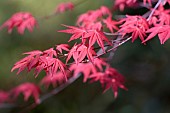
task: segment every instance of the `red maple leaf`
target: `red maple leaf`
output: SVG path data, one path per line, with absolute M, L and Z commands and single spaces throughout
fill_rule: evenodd
M 159 26 L 153 27 L 148 30 L 147 29 L 147 33 L 151 33 L 149 35 L 143 42 L 144 43 L 153 38 L 158 34 L 159 39 L 161 44 L 164 44 L 166 40 L 167 41 L 170 37 L 170 26 L 168 25 L 161 25 L 163 26 Z
M 6 102 L 10 100 L 9 95 L 9 93 L 5 91 L 2 91 L 1 89 L 0 94 L 0 104 Z
M 89 38 L 89 48 L 93 47 L 93 46 L 97 40 L 98 45 L 101 47 L 104 52 L 105 52 L 104 47 L 104 41 L 111 45 L 112 45 L 109 41 L 105 35 L 102 31 L 94 30 L 89 30 L 84 36 L 84 38 Z
M 67 2 L 65 3 L 61 3 L 56 7 L 56 11 L 54 12 L 58 13 L 62 13 L 68 10 L 73 10 L 74 8 L 74 4 L 71 2 Z
M 36 70 L 34 71 L 35 77 L 37 77 L 39 73 L 43 70 L 46 72 L 46 75 L 51 75 L 51 76 L 57 72 L 58 70 L 58 69 L 64 74 L 66 79 L 67 79 L 65 72 L 65 71 L 67 68 L 65 64 L 60 61 L 60 59 L 58 59 L 57 55 L 58 53 L 52 48 L 49 49 L 42 52 L 38 50 L 24 53 L 24 54 L 28 54 L 28 56 L 27 56 L 16 63 L 15 62 L 14 66 L 11 71 L 15 71 L 13 70 L 18 69 L 17 75 L 18 74 L 26 68 L 27 68 L 29 72 L 30 71 L 34 68 Z
M 68 56 L 66 60 L 66 63 L 69 61 L 72 56 L 73 56 L 74 61 L 75 59 L 76 64 L 77 64 L 83 61 L 84 58 L 85 60 L 86 55 L 88 59 L 92 62 L 93 62 L 93 56 L 96 55 L 95 51 L 91 48 L 88 47 L 83 44 L 77 44 L 79 45 L 74 45 L 70 51 L 69 50 Z
M 112 68 L 108 68 L 104 71 L 106 72 L 100 72 L 92 74 L 90 77 L 92 80 L 92 82 L 99 81 L 100 81 L 101 84 L 104 89 L 104 93 L 105 92 L 109 89 L 112 88 L 112 89 L 114 93 L 114 97 L 116 98 L 118 94 L 118 88 L 121 88 L 127 90 L 127 89 L 124 85 L 124 77 L 119 73 L 118 73 L 116 69 Z
M 69 69 L 72 71 L 74 71 L 74 72 L 73 76 L 77 76 L 79 73 L 83 73 L 84 77 L 83 82 L 86 82 L 89 77 L 93 74 L 98 72 L 99 71 L 103 71 L 103 66 L 107 66 L 107 64 L 103 59 L 95 58 L 93 64 L 90 62 L 86 63 L 72 64 Z
M 98 10 L 91 10 L 85 13 L 80 15 L 77 20 L 77 23 L 78 25 L 87 23 L 88 22 L 92 23 L 97 21 L 98 19 L 102 17 L 102 12 L 99 8 Z
M 119 8 L 122 12 L 125 8 L 126 7 L 134 7 L 136 5 L 136 1 L 138 0 L 115 0 L 114 7 L 117 8 Z
M 57 32 L 62 32 L 66 33 L 73 34 L 69 40 L 68 42 L 70 42 L 71 41 L 82 37 L 83 38 L 86 32 L 87 31 L 83 28 L 75 27 L 76 26 L 72 26 L 62 25 L 64 26 L 69 28 L 70 29 L 62 30 L 61 30 Z
M 26 28 L 31 32 L 33 31 L 35 25 L 36 26 L 37 26 L 37 22 L 34 17 L 33 17 L 31 13 L 27 12 L 18 12 L 20 13 L 16 13 L 1 26 L 0 29 L 5 28 L 3 27 L 7 27 L 8 29 L 8 33 L 11 33 L 13 28 L 16 27 L 17 27 L 18 32 L 19 34 L 23 34 Z
M 50 57 L 57 57 L 57 53 L 55 49 L 54 51 L 54 48 L 49 48 L 51 49 L 48 49 L 44 51 L 43 52 L 43 56 Z
M 33 67 L 34 69 L 34 67 L 38 62 L 39 58 L 42 53 L 42 52 L 38 50 L 34 50 L 36 51 L 27 52 L 23 54 L 28 54 L 28 56 L 15 63 L 12 69 L 11 68 L 11 72 L 15 70 L 16 69 L 18 69 L 17 75 L 18 74 L 26 68 L 27 68 L 29 72 Z
M 87 31 L 90 30 L 96 30 L 101 31 L 103 27 L 102 23 L 100 22 L 84 22 L 81 26 L 87 29 Z
M 45 76 L 41 81 L 41 84 L 44 84 L 46 87 L 47 89 L 50 85 L 51 83 L 53 87 L 56 87 L 61 84 L 66 82 L 65 76 L 64 76 L 62 72 L 57 72 L 57 73 L 52 76 L 53 77 L 49 76 Z M 68 77 L 68 75 L 70 73 L 66 73 Z
M 152 16 L 149 21 L 149 24 L 152 25 L 153 24 L 155 26 L 166 25 L 170 25 L 170 10 L 169 9 L 165 9 L 163 5 L 161 4 L 160 4 L 158 9 L 154 11 L 153 15 Z M 153 8 L 152 10 L 154 10 Z
M 113 29 L 116 30 L 120 29 L 116 26 L 116 25 L 119 23 L 113 20 L 111 19 L 113 18 L 109 17 L 106 19 L 102 21 L 106 24 L 106 26 L 113 34 Z
M 61 45 L 56 45 L 56 50 L 58 50 L 61 54 L 62 52 L 62 50 L 69 51 L 69 45 L 67 44 L 59 44 Z
M 105 6 L 101 6 L 100 9 L 95 10 L 91 10 L 85 13 L 80 15 L 77 20 L 77 25 L 79 26 L 86 27 L 84 28 L 89 29 L 90 24 L 91 26 L 91 27 L 96 24 L 99 23 L 101 23 L 101 20 L 106 17 L 108 16 L 112 16 L 112 14 L 109 9 Z
M 119 27 L 121 27 L 119 31 L 117 32 L 120 32 L 122 35 L 123 38 L 126 34 L 128 34 L 132 33 L 132 42 L 134 42 L 138 37 L 142 40 L 140 41 L 144 41 L 144 39 L 146 35 L 146 30 L 149 29 L 148 23 L 147 23 L 146 19 L 141 16 L 128 16 L 127 14 L 127 18 L 121 20 L 121 21 L 125 21 L 125 22 L 124 24 Z
M 44 56 L 41 56 L 39 59 L 39 61 L 36 67 L 35 68 L 35 73 L 33 74 L 37 75 L 34 77 L 37 77 L 39 73 L 43 70 L 45 71 L 47 76 L 51 76 L 52 77 L 58 70 L 59 69 L 65 76 L 66 81 L 67 79 L 66 74 L 65 74 L 65 70 L 67 69 L 66 65 L 63 63 L 57 58 L 48 57 Z
M 24 96 L 24 100 L 27 101 L 31 95 L 33 96 L 36 103 L 39 103 L 40 102 L 39 97 L 40 92 L 41 92 L 39 87 L 36 85 L 32 83 L 24 83 L 12 89 L 10 93 L 12 97 L 12 98 L 16 99 L 19 95 L 19 94 L 23 94 Z
M 107 16 L 112 16 L 112 14 L 109 8 L 105 6 L 101 6 L 99 10 L 100 10 L 103 16 L 109 15 Z

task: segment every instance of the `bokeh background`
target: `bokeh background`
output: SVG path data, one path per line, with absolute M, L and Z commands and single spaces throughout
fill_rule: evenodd
M 103 94 L 99 83 L 95 83 L 91 84 L 82 82 L 82 77 L 58 94 L 46 100 L 28 113 L 170 113 L 170 59 L 170 41 L 168 41 L 163 45 L 160 44 L 158 38 L 156 38 L 144 45 L 138 40 L 133 43 L 129 42 L 118 48 L 112 61 L 111 65 L 119 70 L 126 78 L 126 85 L 129 90 L 127 91 L 119 90 L 119 95 L 117 99 L 114 99 L 112 91 L 110 90 Z M 10 71 L 14 63 L 23 57 L 21 54 L 28 51 L 37 50 L 44 50 L 61 43 L 66 43 L 69 38 L 69 35 L 56 32 L 58 30 L 65 29 L 60 24 L 74 25 L 78 15 L 87 11 L 87 10 L 98 9 L 101 5 L 112 6 L 112 0 L 85 0 L 72 11 L 69 11 L 54 17 L 47 19 L 40 19 L 38 28 L 37 28 L 30 34 L 27 30 L 24 35 L 19 35 L 15 30 L 10 34 L 8 34 L 6 29 L 0 30 L 0 89 L 7 91 L 15 86 L 28 81 L 38 83 L 44 75 L 43 72 L 39 77 L 35 79 L 32 72 L 28 73 L 24 72 L 18 75 L 14 72 L 11 73 Z M 25 11 L 31 12 L 37 19 L 50 14 L 54 12 L 56 5 L 67 0 L 0 0 L 0 25 L 1 25 L 16 12 Z M 19 112 L 22 108 L 6 108 L 0 109 L 0 113 L 14 113 Z M 131 10 L 125 10 L 129 13 L 139 13 L 139 10 Z M 69 0 L 76 3 L 84 0 Z M 22 99 L 18 103 L 25 103 Z M 46 92 L 51 91 L 49 90 L 51 89 L 43 91 Z

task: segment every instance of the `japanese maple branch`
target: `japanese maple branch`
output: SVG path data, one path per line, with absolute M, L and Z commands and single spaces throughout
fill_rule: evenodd
M 67 82 L 56 88 L 50 92 L 44 95 L 40 98 L 40 103 L 38 104 L 40 104 L 47 99 L 52 96 L 55 95 L 64 89 L 71 84 L 81 76 L 81 74 L 77 74 L 77 76 L 73 77 L 70 78 Z
M 158 8 L 161 3 L 163 3 L 164 0 L 158 0 L 158 1 L 154 8 L 151 12 L 148 18 L 147 19 L 148 22 L 152 16 L 157 8 Z
M 120 46 L 122 45 L 131 39 L 133 38 L 131 37 L 130 37 L 126 39 L 121 42 L 115 46 L 108 50 L 104 53 L 104 52 L 96 56 L 95 58 L 97 58 L 103 55 L 112 51 L 116 49 Z
M 63 90 L 71 84 L 81 76 L 81 73 L 77 74 L 77 76 L 72 77 L 65 83 L 54 89 L 50 92 L 46 94 L 45 94 L 39 99 L 39 103 L 33 103 L 20 112 L 21 113 L 25 113 L 25 112 L 34 108 L 38 105 L 40 104 L 47 99 L 57 94 L 61 91 Z M 97 52 L 99 55 L 102 51 L 101 50 L 103 49 L 101 49 Z
M 20 112 L 18 113 L 25 113 L 25 112 L 30 110 L 34 108 L 38 105 L 40 104 L 47 99 L 57 94 L 61 91 L 63 90 L 75 81 L 81 76 L 80 72 L 79 74 L 76 75 L 78 76 L 72 77 L 67 81 L 67 82 L 56 88 L 49 92 L 50 93 L 45 94 L 42 96 L 41 97 L 39 100 L 39 103 L 33 103 L 27 107 L 25 108 Z
M 97 58 L 103 55 L 112 51 L 116 49 L 131 39 L 133 38 L 131 37 L 128 38 L 119 43 L 115 46 L 105 52 L 104 52 L 100 49 L 98 53 L 96 54 L 99 54 L 95 57 L 93 58 Z M 86 59 L 81 62 L 82 63 L 86 63 L 91 61 L 87 59 Z M 74 62 L 70 63 L 66 64 L 67 65 L 71 65 L 76 63 Z M 110 46 L 106 46 L 105 49 L 108 49 L 106 48 Z
M 25 112 L 34 108 L 38 105 L 40 104 L 47 99 L 57 94 L 61 91 L 63 90 L 71 84 L 81 76 L 81 74 L 76 75 L 78 76 L 72 77 L 65 83 L 49 92 L 50 93 L 47 93 L 40 97 L 39 102 L 40 103 L 33 103 L 27 107 L 20 111 L 20 113 L 25 113 Z M 5 108 L 9 109 L 9 108 L 24 107 L 17 104 L 11 104 L 13 103 L 9 104 L 11 103 L 7 103 L 3 104 L 0 104 L 0 109 Z

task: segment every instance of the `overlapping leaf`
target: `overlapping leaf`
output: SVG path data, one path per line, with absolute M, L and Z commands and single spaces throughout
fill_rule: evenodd
M 70 51 L 69 50 L 68 56 L 66 60 L 67 63 L 69 61 L 72 56 L 75 61 L 77 65 L 79 63 L 84 60 L 82 59 L 85 59 L 86 55 L 88 59 L 92 62 L 93 62 L 93 56 L 96 55 L 95 51 L 91 48 L 88 47 L 83 44 L 77 44 L 79 45 L 74 45 Z
M 19 12 L 15 14 L 3 24 L 0 28 L 1 29 L 5 27 L 9 28 L 8 29 L 8 33 L 11 33 L 14 27 L 18 27 L 17 28 L 19 34 L 23 34 L 26 28 L 27 29 L 31 32 L 33 31 L 35 25 L 36 26 L 37 26 L 37 22 L 34 17 L 33 17 L 31 13 L 27 12 Z
M 72 75 L 76 76 L 81 73 L 83 73 L 84 77 L 83 82 L 86 82 L 92 74 L 97 73 L 99 71 L 103 71 L 103 68 L 108 65 L 103 59 L 95 58 L 93 64 L 90 62 L 86 63 L 72 64 L 69 69 L 72 71 L 74 71 L 74 74 Z
M 104 41 L 111 45 L 112 45 L 102 31 L 95 30 L 91 30 L 83 36 L 85 37 L 83 38 L 89 38 L 89 47 L 91 48 L 95 43 L 97 40 L 98 45 L 101 47 L 104 52 L 105 52 L 104 47 Z
M 13 94 L 11 96 L 15 99 L 20 95 L 18 94 L 23 94 L 24 96 L 24 100 L 27 101 L 31 95 L 32 95 L 36 103 L 39 103 L 39 96 L 40 92 L 41 92 L 39 87 L 36 85 L 32 83 L 24 83 L 20 85 L 11 90 L 11 94 Z
M 112 89 L 114 93 L 114 97 L 116 98 L 118 94 L 118 88 L 121 88 L 127 90 L 127 89 L 124 85 L 124 78 L 121 74 L 116 71 L 116 69 L 112 68 L 108 68 L 104 71 L 106 72 L 98 72 L 91 75 L 90 77 L 92 80 L 92 82 L 99 81 L 100 81 L 101 84 L 104 89 L 104 92 L 111 88 Z
M 146 32 L 149 28 L 149 26 L 146 20 L 146 19 L 141 16 L 128 16 L 127 14 L 127 18 L 120 20 L 126 22 L 122 24 L 124 25 L 119 26 L 121 27 L 119 31 L 117 32 L 120 32 L 122 35 L 123 38 L 126 34 L 131 34 L 132 38 L 132 42 L 134 42 L 138 37 L 142 40 L 140 41 L 144 41 L 144 40 L 146 36 Z
M 77 39 L 82 37 L 83 38 L 86 32 L 87 31 L 83 28 L 75 27 L 76 26 L 72 26 L 62 25 L 64 26 L 69 28 L 70 29 L 62 30 L 61 30 L 57 32 L 62 32 L 66 33 L 73 34 L 69 40 L 70 41 Z
M 144 43 L 153 38 L 157 35 L 158 35 L 159 39 L 161 44 L 164 44 L 166 40 L 167 41 L 170 37 L 170 26 L 168 25 L 163 25 L 161 26 L 153 27 L 148 30 L 147 29 L 147 33 L 150 33 L 148 37 L 147 36 L 147 40 L 146 38 L 143 42 Z
M 27 68 L 29 72 L 30 71 L 33 69 L 35 69 L 34 71 L 35 77 L 37 77 L 39 73 L 43 70 L 47 73 L 45 74 L 48 75 L 53 76 L 59 69 L 65 76 L 65 77 L 67 81 L 66 73 L 65 75 L 65 70 L 67 69 L 66 65 L 60 61 L 60 60 L 57 56 L 57 51 L 52 48 L 49 49 L 42 52 L 37 50 L 38 51 L 33 51 L 24 53 L 24 54 L 28 54 L 28 56 L 27 56 L 16 63 L 15 62 L 14 66 L 11 71 L 15 71 L 14 70 L 18 69 L 17 75 L 18 74 L 26 68 Z M 60 46 L 59 51 L 61 48 Z
M 52 83 L 53 88 L 54 87 L 56 87 L 63 83 L 67 82 L 66 81 L 65 77 L 62 72 L 58 71 L 60 72 L 58 72 L 51 77 L 52 76 L 46 76 L 41 80 L 41 84 L 46 86 L 47 89 Z M 68 75 L 70 73 L 66 73 L 68 77 Z
M 56 7 L 56 11 L 54 12 L 58 13 L 62 13 L 68 10 L 73 10 L 74 8 L 74 4 L 71 2 L 67 2 L 65 3 L 61 3 Z

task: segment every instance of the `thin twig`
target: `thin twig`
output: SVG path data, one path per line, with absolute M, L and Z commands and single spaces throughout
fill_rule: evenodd
M 94 58 L 97 58 L 105 54 L 110 52 L 111 51 L 116 49 L 123 44 L 130 40 L 132 37 L 130 37 L 125 40 L 121 42 L 116 46 L 115 46 L 112 48 L 108 50 L 104 53 L 104 52 L 101 54 L 100 54 Z
M 121 35 L 123 34 L 117 33 L 113 33 L 103 32 L 104 34 L 110 36 L 108 35 L 112 36 L 116 36 Z
M 51 97 L 57 94 L 61 91 L 63 90 L 75 81 L 81 76 L 80 72 L 77 76 L 72 77 L 65 83 L 58 87 L 54 89 L 48 93 L 47 93 L 40 97 L 42 98 L 39 99 L 39 103 L 37 104 L 38 103 L 33 103 L 27 107 L 25 108 L 21 111 L 18 113 L 25 113 L 25 112 L 34 108 L 38 106 L 37 105 L 41 104 L 42 102 Z
M 149 21 L 154 13 L 155 11 L 163 1 L 164 0 L 159 0 L 152 11 L 147 19 L 147 21 Z

